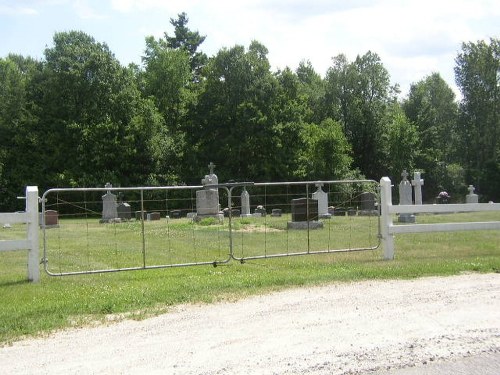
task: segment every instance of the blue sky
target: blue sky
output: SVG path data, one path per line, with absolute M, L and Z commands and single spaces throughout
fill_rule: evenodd
M 453 70 L 457 54 L 461 49 L 461 43 L 500 37 L 500 1 L 495 0 L 245 0 L 9 0 L 0 0 L 0 58 L 11 52 L 42 59 L 45 47 L 51 47 L 54 33 L 71 30 L 82 30 L 100 42 L 105 42 L 124 66 L 131 62 L 140 64 L 145 45 L 145 36 L 161 37 L 164 32 L 174 34 L 169 20 L 184 10 L 189 18 L 188 27 L 208 36 L 201 49 L 211 57 L 220 49 L 238 44 L 248 47 L 251 40 L 258 40 L 269 49 L 269 59 L 274 70 L 288 66 L 294 70 L 301 60 L 310 60 L 317 72 L 324 75 L 331 64 L 331 58 L 343 52 L 351 61 L 370 50 L 378 54 L 391 76 L 392 83 L 400 83 L 403 95 L 407 94 L 410 85 L 437 71 L 456 92 Z

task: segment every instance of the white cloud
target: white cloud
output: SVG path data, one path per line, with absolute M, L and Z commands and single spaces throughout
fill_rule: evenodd
M 72 5 L 76 12 L 79 17 L 83 19 L 103 19 L 107 17 L 97 11 L 91 6 L 87 0 L 75 0 Z
M 14 16 L 17 15 L 36 15 L 38 14 L 37 10 L 31 7 L 27 7 L 15 5 L 4 5 L 0 4 L 0 15 Z

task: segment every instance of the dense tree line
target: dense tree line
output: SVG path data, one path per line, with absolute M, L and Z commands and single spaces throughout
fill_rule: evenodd
M 183 13 L 171 21 L 175 34 L 146 38 L 142 66 L 122 66 L 106 45 L 79 31 L 55 33 L 53 46 L 46 48 L 43 61 L 13 54 L 0 59 L 0 210 L 17 209 L 16 196 L 21 194 L 26 185 L 37 185 L 41 188 L 77 186 L 103 186 L 107 181 L 119 186 L 182 184 L 198 184 L 210 160 L 218 166 L 219 181 L 236 180 L 271 181 L 337 179 L 364 177 L 379 180 L 384 174 L 398 182 L 402 169 L 424 171 L 425 195 L 430 201 L 442 188 L 457 196 L 466 194 L 466 185 L 474 184 L 484 200 L 500 200 L 500 43 L 498 39 L 464 43 L 456 59 L 456 81 L 463 95 L 460 102 L 438 72 L 413 83 L 406 98 L 400 100 L 398 86 L 391 86 L 389 73 L 376 53 L 369 51 L 350 62 L 345 55 L 335 56 L 323 79 L 306 60 L 294 71 L 288 68 L 272 72 L 266 47 L 255 40 L 247 48 L 239 45 L 221 48 L 214 56 L 208 57 L 199 50 L 206 37 L 187 28 L 188 17 Z

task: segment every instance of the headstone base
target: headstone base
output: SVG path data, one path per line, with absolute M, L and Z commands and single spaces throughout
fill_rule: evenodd
M 291 221 L 293 222 L 287 222 L 287 229 L 296 229 L 300 230 L 311 229 L 322 229 L 324 226 L 323 222 L 317 221 L 305 221 L 295 222 Z
M 475 203 L 479 203 L 478 195 L 476 194 L 470 194 L 466 196 L 466 203 L 468 204 Z
M 224 214 L 211 215 L 207 214 L 208 215 L 195 214 L 197 215 L 193 216 L 193 221 L 198 223 L 204 219 L 209 218 L 215 218 L 219 223 L 223 223 L 224 219 Z
M 100 219 L 99 223 L 103 224 L 104 222 L 104 224 L 111 223 L 121 223 L 122 221 L 122 219 L 120 218 L 113 218 L 111 219 Z

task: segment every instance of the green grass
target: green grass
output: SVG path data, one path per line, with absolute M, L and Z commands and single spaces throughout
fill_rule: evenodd
M 452 275 L 464 272 L 500 272 L 500 231 L 476 231 L 468 232 L 399 235 L 396 239 L 396 260 L 384 262 L 381 248 L 374 251 L 312 255 L 248 261 L 243 264 L 234 261 L 217 267 L 203 266 L 59 277 L 51 277 L 42 272 L 41 283 L 33 284 L 26 281 L 26 251 L 0 253 L 0 343 L 5 344 L 23 337 L 42 334 L 67 327 L 80 326 L 118 316 L 138 319 L 168 311 L 171 306 L 184 303 L 209 303 L 221 300 L 235 300 L 250 295 L 290 287 L 372 279 L 412 278 L 433 275 Z M 99 224 L 97 219 L 62 219 L 60 228 L 47 230 L 47 252 L 49 269 L 54 273 L 142 266 L 145 258 L 147 265 L 175 264 L 185 262 L 209 262 L 228 259 L 229 250 L 228 222 L 194 224 L 184 219 L 144 223 L 146 250 L 143 254 L 142 224 L 138 222 L 115 224 Z M 309 232 L 286 230 L 286 221 L 290 219 L 285 216 L 280 218 L 254 218 L 236 219 L 233 223 L 233 247 L 235 256 L 271 255 L 306 250 L 309 243 L 310 250 L 339 249 L 363 246 L 370 247 L 377 244 L 377 219 L 372 217 L 337 217 L 325 221 L 325 228 Z M 473 213 L 475 214 L 423 215 L 417 217 L 418 223 L 499 220 L 499 213 Z M 24 229 L 22 225 L 6 230 L 0 229 L 0 239 L 22 237 Z

